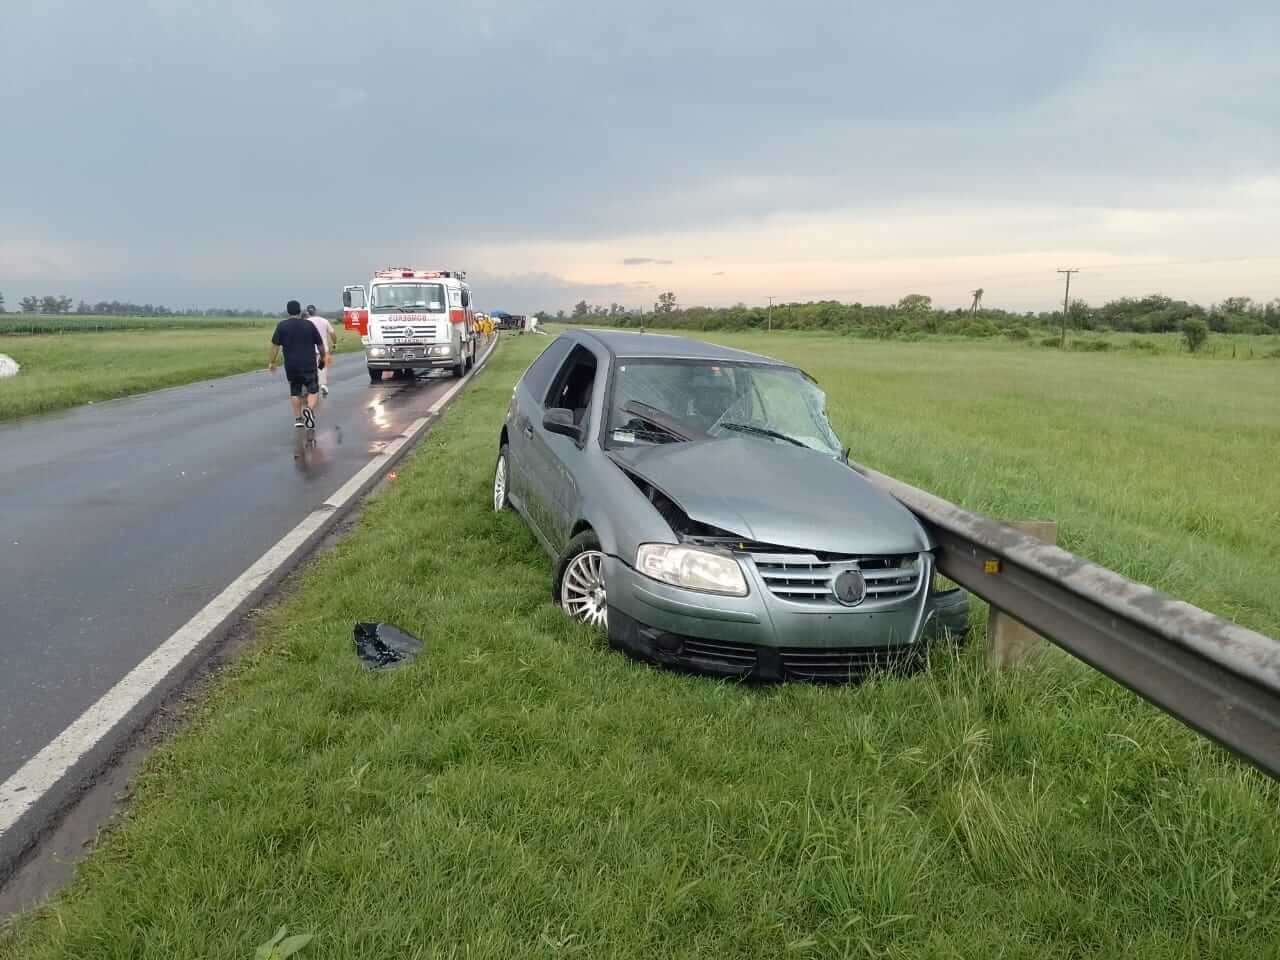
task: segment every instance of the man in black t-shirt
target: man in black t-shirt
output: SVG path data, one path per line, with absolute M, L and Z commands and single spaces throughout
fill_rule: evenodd
M 313 429 L 315 425 L 315 411 L 319 397 L 318 370 L 328 362 L 327 345 L 315 326 L 303 316 L 300 303 L 294 299 L 287 303 L 288 317 L 278 324 L 272 336 L 267 372 L 274 373 L 278 356 L 283 350 L 285 371 L 290 389 L 290 399 L 295 419 L 295 427 Z M 306 393 L 306 408 L 303 407 L 303 394 Z

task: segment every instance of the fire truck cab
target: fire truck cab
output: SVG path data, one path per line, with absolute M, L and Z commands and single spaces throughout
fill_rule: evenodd
M 377 271 L 366 288 L 363 284 L 343 287 L 344 328 L 360 332 L 371 383 L 378 383 L 389 369 L 396 376 L 414 376 L 416 370 L 447 369 L 460 378 L 474 365 L 477 346 L 476 330 L 469 286 L 462 271 L 429 271 L 406 268 L 389 268 Z

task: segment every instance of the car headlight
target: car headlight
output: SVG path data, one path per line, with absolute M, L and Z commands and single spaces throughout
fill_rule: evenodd
M 371 358 L 381 358 L 386 356 L 386 349 L 382 347 L 370 347 L 368 351 Z
M 430 347 L 431 356 L 449 356 L 452 352 L 452 345 L 448 344 L 443 344 Z
M 746 596 L 748 592 L 747 583 L 738 562 L 731 556 L 691 546 L 653 543 L 640 545 L 637 552 L 637 569 L 646 576 L 671 585 L 688 589 L 731 596 Z

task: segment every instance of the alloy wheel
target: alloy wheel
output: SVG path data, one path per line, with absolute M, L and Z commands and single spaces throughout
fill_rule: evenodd
M 507 480 L 507 456 L 500 456 L 496 465 L 493 492 L 494 511 L 500 511 L 504 509 L 506 502 Z
M 561 584 L 560 597 L 562 609 L 571 617 L 580 622 L 599 627 L 607 626 L 607 595 L 603 569 L 604 553 L 599 551 L 585 550 L 574 556 L 565 569 Z

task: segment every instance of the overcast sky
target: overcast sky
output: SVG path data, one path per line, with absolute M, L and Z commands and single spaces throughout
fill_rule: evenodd
M 981 285 L 991 306 L 1049 308 L 1061 295 L 1057 266 L 1082 266 L 1072 290 L 1093 301 L 1156 290 L 1205 303 L 1233 294 L 1280 297 L 1280 2 L 1083 3 L 1051 8 L 1024 0 L 979 4 L 724 0 L 411 2 L 391 0 L 0 0 L 0 287 L 11 310 L 26 293 L 199 305 L 276 307 L 291 297 L 333 305 L 342 286 L 388 264 L 469 269 L 480 306 L 518 310 L 566 308 L 578 299 L 651 305 L 659 291 L 673 289 L 683 304 L 824 298 L 881 303 L 918 291 L 955 306 Z

